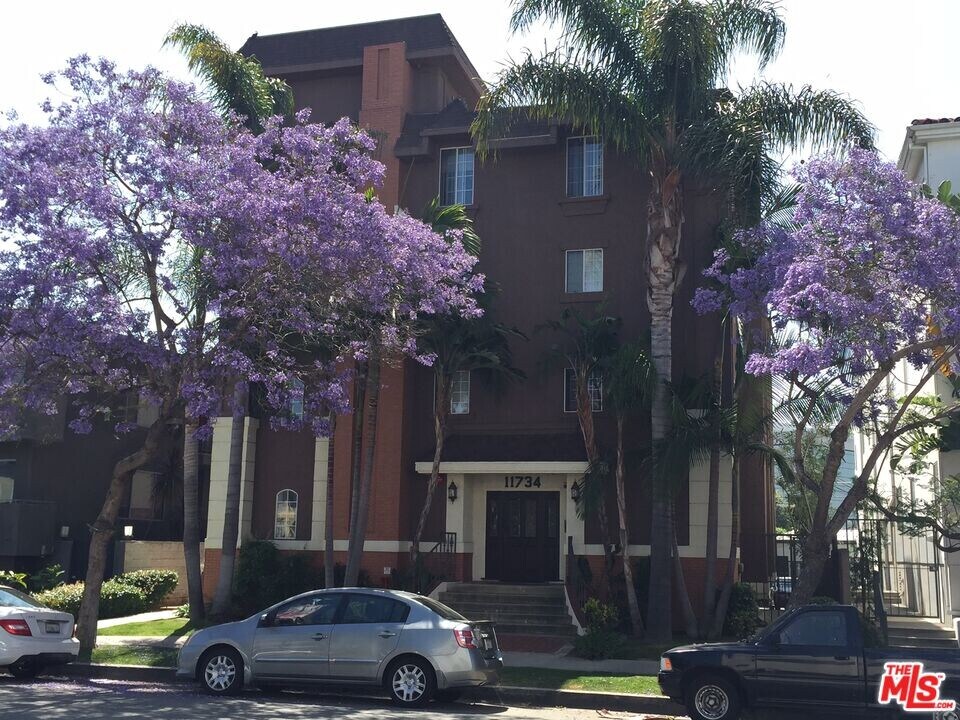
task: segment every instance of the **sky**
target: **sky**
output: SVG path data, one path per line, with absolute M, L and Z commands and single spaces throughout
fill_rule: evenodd
M 40 73 L 62 67 L 67 58 L 80 53 L 108 57 L 125 67 L 141 67 L 150 64 L 187 79 L 189 72 L 176 51 L 161 48 L 164 35 L 176 22 L 185 21 L 206 25 L 237 49 L 251 33 L 267 34 L 440 12 L 484 79 L 492 80 L 507 57 L 520 58 L 526 48 L 539 50 L 556 39 L 556 32 L 541 26 L 524 36 L 509 35 L 510 0 L 387 0 L 290 2 L 286 0 L 258 1 L 161 0 L 150 2 L 34 0 L 4 6 L 4 36 L 0 48 L 0 112 L 15 109 L 25 119 L 39 119 L 38 104 L 51 93 L 39 80 Z M 956 28 L 960 26 L 960 0 L 783 0 L 781 6 L 788 28 L 785 50 L 777 61 L 763 72 L 763 80 L 834 89 L 855 98 L 878 130 L 878 147 L 895 161 L 911 118 L 960 116 L 960 92 L 955 61 Z M 746 58 L 736 64 L 730 86 L 747 85 L 758 79 L 755 63 Z

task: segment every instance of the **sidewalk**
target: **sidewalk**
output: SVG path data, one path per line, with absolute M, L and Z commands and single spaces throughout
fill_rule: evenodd
M 170 609 L 144 613 L 131 616 L 102 620 L 98 620 L 97 625 L 98 629 L 108 628 L 130 623 L 147 622 L 158 620 L 175 618 L 176 614 L 175 610 Z

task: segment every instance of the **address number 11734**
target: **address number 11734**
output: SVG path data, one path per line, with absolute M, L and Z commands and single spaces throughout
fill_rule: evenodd
M 541 487 L 541 478 L 538 476 L 507 475 L 504 479 L 504 488 L 524 488 Z

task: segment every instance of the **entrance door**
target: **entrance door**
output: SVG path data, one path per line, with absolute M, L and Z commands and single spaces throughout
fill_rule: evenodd
M 486 579 L 514 582 L 545 582 L 559 579 L 560 538 L 559 523 L 559 492 L 488 492 L 487 498 L 486 543 Z

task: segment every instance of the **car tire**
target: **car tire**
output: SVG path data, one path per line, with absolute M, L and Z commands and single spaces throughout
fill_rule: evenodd
M 700 675 L 691 682 L 686 693 L 686 707 L 692 720 L 737 720 L 741 714 L 741 702 L 739 692 L 733 684 L 724 678 L 717 675 Z
M 434 701 L 441 703 L 453 703 L 460 699 L 463 693 L 462 689 L 456 688 L 451 689 L 437 690 L 434 695 Z
M 41 668 L 35 661 L 27 659 L 21 659 L 6 669 L 15 679 L 22 680 L 31 680 L 37 677 Z
M 385 675 L 385 685 L 392 701 L 397 705 L 403 707 L 420 707 L 426 704 L 434 696 L 436 689 L 436 682 L 433 668 L 426 660 L 416 657 L 403 657 L 392 663 Z
M 243 662 L 241 656 L 235 649 L 221 646 L 212 648 L 204 653 L 198 665 L 198 675 L 203 691 L 213 695 L 235 695 L 241 691 L 243 684 Z

